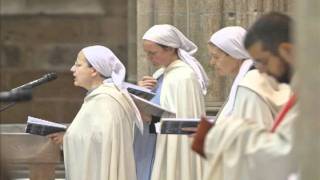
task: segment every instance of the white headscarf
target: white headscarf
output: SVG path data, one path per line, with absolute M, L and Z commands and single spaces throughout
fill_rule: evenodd
M 193 69 L 196 74 L 201 87 L 203 91 L 203 95 L 207 93 L 207 88 L 209 79 L 208 79 L 207 75 L 202 66 L 192 55 L 198 50 L 197 46 L 191 41 L 180 31 L 175 27 L 171 25 L 165 24 L 161 24 L 163 25 L 155 25 L 148 30 L 144 35 L 143 38 L 144 40 L 148 40 L 156 43 L 178 49 L 178 55 L 181 60 L 185 62 Z
M 229 55 L 236 59 L 240 60 L 244 60 L 236 77 L 232 85 L 232 87 L 229 95 L 228 100 L 224 108 L 226 108 L 225 113 L 222 115 L 226 116 L 229 116 L 232 112 L 234 104 L 236 93 L 238 86 L 239 82 L 243 79 L 246 74 L 250 69 L 253 65 L 253 62 L 244 47 L 244 39 L 246 34 L 246 30 L 244 28 L 237 26 L 229 26 L 231 27 L 226 27 L 221 29 L 213 34 L 211 37 L 209 42 L 210 42 Z
M 97 45 L 93 45 L 95 46 L 91 46 L 81 49 L 84 54 L 84 55 L 93 68 L 105 77 L 107 78 L 111 78 L 113 80 L 112 81 L 125 96 L 134 108 L 136 116 L 135 121 L 136 124 L 140 131 L 143 132 L 143 124 L 140 112 L 139 111 L 123 84 L 125 77 L 126 70 L 124 66 L 121 62 L 114 54 L 111 50 L 103 46 Z M 110 79 L 105 79 L 107 80 L 102 81 L 105 83 L 110 83 Z
M 115 56 L 111 50 L 103 46 L 97 45 L 93 46 L 91 46 L 81 49 L 84 54 L 86 58 L 93 67 L 95 69 L 101 74 L 105 77 L 107 78 L 111 77 L 114 84 L 121 89 L 122 89 L 122 84 L 125 78 L 125 75 L 126 71 L 124 66 L 119 59 Z

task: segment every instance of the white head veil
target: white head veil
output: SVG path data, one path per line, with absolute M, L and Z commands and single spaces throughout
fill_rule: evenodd
M 125 96 L 132 105 L 135 111 L 136 116 L 135 121 L 136 124 L 142 133 L 143 131 L 143 125 L 141 116 L 139 111 L 132 99 L 125 88 L 123 86 L 126 71 L 124 66 L 121 62 L 114 54 L 111 50 L 103 46 L 97 45 L 93 45 L 95 46 L 91 46 L 81 49 L 84 54 L 84 55 L 93 68 L 106 78 L 111 78 L 113 83 L 114 83 Z M 110 83 L 109 79 L 105 79 L 103 83 Z
M 95 69 L 106 78 L 112 78 L 113 83 L 119 88 L 122 89 L 122 84 L 125 78 L 125 75 L 126 71 L 124 66 L 119 59 L 115 56 L 111 50 L 103 46 L 97 45 L 93 46 L 91 46 L 81 49 L 84 54 L 86 58 L 93 67 Z
M 253 65 L 253 60 L 252 62 L 251 58 L 245 49 L 243 44 L 246 33 L 246 31 L 244 28 L 237 26 L 229 26 L 231 27 L 226 27 L 221 29 L 213 34 L 210 39 L 209 42 L 213 44 L 226 53 L 236 59 L 241 60 L 245 60 L 242 64 L 238 73 L 232 85 L 232 87 L 229 95 L 228 100 L 224 108 L 226 108 L 225 113 L 222 115 L 226 116 L 230 115 L 233 109 L 236 93 L 238 86 L 238 85 L 241 80 L 250 69 Z
M 175 27 L 171 25 L 165 24 L 161 24 L 163 25 L 155 25 L 148 30 L 144 35 L 143 38 L 144 40 L 148 40 L 159 44 L 175 48 L 179 49 L 178 50 L 178 55 L 181 60 L 185 62 L 193 69 L 197 76 L 199 82 L 203 91 L 203 94 L 206 94 L 209 79 L 208 79 L 207 75 L 202 66 L 192 55 L 198 50 L 197 46 L 191 41 L 180 31 Z

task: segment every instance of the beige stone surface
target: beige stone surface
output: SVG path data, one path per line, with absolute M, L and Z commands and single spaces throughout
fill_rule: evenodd
M 311 0 L 307 1 L 297 1 L 297 4 L 295 14 L 297 29 L 296 35 L 297 45 L 298 43 L 297 50 L 298 59 L 295 61 L 299 64 L 297 68 L 299 83 L 298 89 L 301 114 L 295 126 L 296 134 L 296 147 L 298 154 L 298 162 L 301 168 L 301 180 L 308 180 L 319 179 L 320 175 L 320 140 L 319 136 L 320 128 L 320 120 L 319 122 L 320 113 L 319 109 L 320 105 L 320 100 L 319 96 L 320 88 L 320 79 L 319 75 L 320 71 L 320 60 L 319 62 L 320 53 L 319 49 L 320 43 L 320 39 L 319 35 L 320 29 L 320 23 L 319 19 L 320 15 L 320 0 Z
M 18 170 L 19 165 L 26 165 L 30 172 L 28 177 L 32 180 L 55 180 L 55 170 L 56 166 L 62 163 L 62 159 L 60 147 L 58 145 L 54 145 L 47 137 L 37 136 L 24 133 L 24 124 L 14 124 L 12 125 L 0 125 L 0 149 L 1 165 L 5 165 L 10 170 L 13 172 Z
M 2 0 L 0 10 L 1 8 L 1 14 L 9 15 L 26 14 L 30 15 L 39 13 L 46 14 L 82 14 L 86 13 L 91 14 L 102 14 L 105 12 L 103 6 L 102 1 L 96 0 L 76 0 L 78 1 L 70 0 L 57 0 L 53 1 L 49 0 L 27 0 L 29 1 L 21 0 Z

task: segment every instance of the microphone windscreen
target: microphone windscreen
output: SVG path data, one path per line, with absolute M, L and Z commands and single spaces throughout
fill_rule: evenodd
M 49 80 L 47 81 L 49 81 L 53 80 L 57 78 L 57 74 L 52 72 L 53 73 L 49 73 L 45 75 L 45 78 Z

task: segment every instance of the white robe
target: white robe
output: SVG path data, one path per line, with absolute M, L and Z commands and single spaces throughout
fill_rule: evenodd
M 273 123 L 274 118 L 283 105 L 287 102 L 290 97 L 292 93 L 290 86 L 286 84 L 282 84 L 277 82 L 274 78 L 266 74 L 261 73 L 257 70 L 250 70 L 245 76 L 239 83 L 231 116 L 235 117 L 252 119 L 258 123 L 262 127 L 271 128 Z M 223 108 L 220 114 L 217 119 L 217 124 L 221 123 L 226 117 L 223 117 L 224 112 L 225 108 Z M 208 135 L 210 137 L 210 131 Z
M 285 136 L 284 140 L 279 134 L 272 135 L 269 131 L 273 123 L 274 118 L 281 108 L 288 100 L 292 93 L 290 87 L 285 84 L 279 84 L 272 78 L 264 74 L 259 73 L 256 69 L 248 73 L 239 85 L 235 102 L 235 106 L 231 116 L 220 118 L 218 123 L 210 130 L 205 140 L 204 150 L 207 160 L 204 180 L 262 180 L 262 178 L 251 178 L 257 175 L 265 176 L 264 179 L 271 179 L 268 173 L 264 173 L 266 168 L 270 168 L 268 164 L 262 165 L 263 160 L 272 159 L 273 155 L 284 153 L 287 151 L 286 147 L 287 140 L 291 138 L 291 132 L 284 132 Z M 286 122 L 294 119 L 296 115 L 296 111 L 292 110 L 287 116 Z M 291 130 L 287 127 L 284 127 L 285 131 Z
M 292 151 L 293 139 L 293 126 L 298 114 L 297 105 L 288 112 L 283 121 L 277 129 L 275 133 L 271 133 L 270 129 L 262 128 L 254 122 L 247 119 L 237 118 L 229 118 L 222 123 L 214 127 L 212 135 L 215 135 L 210 138 L 205 140 L 205 153 L 208 159 L 209 168 L 206 168 L 204 180 L 286 180 L 290 173 L 292 173 L 295 169 L 294 165 L 291 161 L 293 157 Z
M 185 135 L 158 135 L 157 137 L 155 157 L 151 180 L 201 180 L 203 175 L 202 164 L 202 159 L 191 150 L 191 138 Z M 161 106 L 176 113 L 176 117 L 187 118 L 199 118 L 201 114 L 205 113 L 204 99 L 202 94 L 202 90 L 195 74 L 191 68 L 185 63 L 179 60 L 170 64 L 164 71 L 164 76 L 160 99 Z
M 133 152 L 133 118 L 135 118 L 134 111 L 122 93 L 112 84 L 103 84 L 94 90 L 85 97 L 83 105 L 68 129 L 64 137 L 64 145 L 63 143 L 66 174 L 66 179 L 71 180 L 136 180 L 135 166 Z

